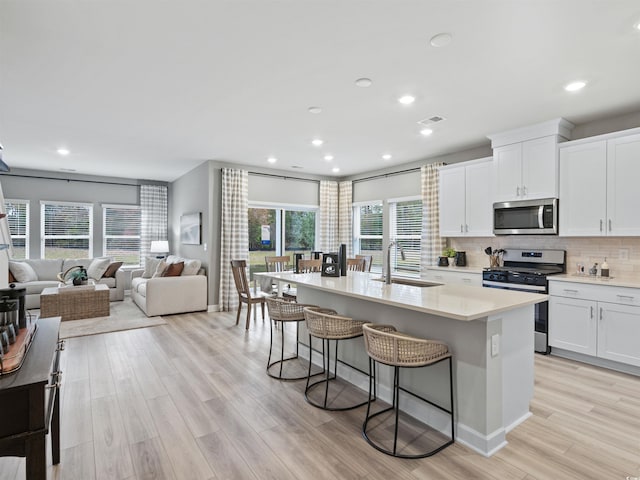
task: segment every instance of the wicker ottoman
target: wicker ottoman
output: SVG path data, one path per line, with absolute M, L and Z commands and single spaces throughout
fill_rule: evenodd
M 60 316 L 62 321 L 97 317 L 110 316 L 109 288 L 105 285 L 99 284 L 92 286 L 84 286 L 56 288 L 57 287 L 45 288 L 42 292 L 40 298 L 40 318 Z

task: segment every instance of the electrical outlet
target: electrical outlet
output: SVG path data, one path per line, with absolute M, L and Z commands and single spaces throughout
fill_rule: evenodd
M 620 248 L 619 251 L 618 256 L 620 260 L 628 260 L 629 258 L 629 249 L 627 248 Z
M 500 334 L 494 334 L 491 338 L 491 357 L 496 357 L 499 353 Z

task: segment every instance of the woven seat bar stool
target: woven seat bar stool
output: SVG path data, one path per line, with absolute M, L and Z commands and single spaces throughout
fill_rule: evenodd
M 423 458 L 433 455 L 455 442 L 454 426 L 454 406 L 452 376 L 452 356 L 446 344 L 438 341 L 413 337 L 396 331 L 394 326 L 367 323 L 363 327 L 365 347 L 369 356 L 369 399 L 366 416 L 362 429 L 362 435 L 368 443 L 381 452 L 395 457 L 406 458 Z M 406 454 L 398 453 L 399 400 L 400 391 L 404 392 L 429 404 L 449 414 L 451 419 L 451 437 L 444 443 L 426 452 L 415 454 Z M 445 408 L 401 387 L 399 375 L 400 368 L 415 368 L 431 366 L 446 360 L 449 360 L 449 383 L 450 409 Z M 371 414 L 371 399 L 372 383 L 375 390 L 375 379 L 376 361 L 394 368 L 393 383 L 393 400 L 391 406 L 376 413 Z M 391 410 L 395 413 L 394 426 L 393 449 L 382 447 L 381 442 L 372 440 L 369 435 L 368 428 L 369 421 L 373 418 Z
M 307 378 L 308 374 L 295 377 L 291 377 L 283 376 L 283 366 L 285 362 L 297 359 L 299 354 L 298 331 L 298 326 L 300 322 L 305 320 L 303 309 L 306 307 L 315 307 L 312 305 L 300 304 L 293 301 L 289 301 L 274 296 L 266 298 L 267 309 L 271 320 L 270 337 L 270 345 L 269 354 L 266 371 L 270 377 L 285 381 L 302 380 Z M 284 358 L 284 347 L 285 341 L 284 330 L 287 323 L 296 323 L 296 351 L 294 356 Z M 281 345 L 280 360 L 271 361 L 273 345 L 273 326 L 279 322 L 281 323 L 280 329 L 281 333 Z M 279 365 L 279 373 L 275 374 L 271 372 L 272 367 Z M 311 375 L 313 376 L 323 374 L 324 370 Z
M 368 400 L 352 405 L 337 407 L 328 406 L 329 390 L 330 382 L 337 379 L 338 347 L 339 341 L 356 338 L 362 336 L 362 326 L 365 322 L 346 317 L 340 316 L 334 311 L 311 307 L 305 307 L 304 314 L 309 335 L 309 344 L 311 348 L 312 336 L 322 340 L 323 369 L 326 377 L 310 384 L 312 357 L 313 349 L 310 348 L 309 369 L 305 391 L 305 398 L 308 403 L 324 410 L 337 411 L 350 410 L 367 404 Z M 325 388 L 323 403 L 319 403 L 309 398 L 309 392 L 316 387 L 323 384 Z M 330 366 L 331 356 L 330 343 L 331 339 L 335 341 L 335 351 L 333 375 L 331 375 Z

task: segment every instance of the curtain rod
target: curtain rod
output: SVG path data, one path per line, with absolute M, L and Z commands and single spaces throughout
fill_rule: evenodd
M 255 172 L 249 171 L 248 173 L 252 175 L 256 175 L 269 177 L 280 178 L 284 180 L 299 180 L 317 183 L 321 182 L 319 181 L 321 180 L 310 179 L 298 177 L 295 177 L 283 175 L 272 174 L 259 172 Z
M 27 175 L 17 174 L 3 174 L 0 179 L 4 176 L 25 178 L 34 179 L 57 180 L 69 182 L 74 182 L 91 183 L 111 185 L 126 186 L 140 187 L 142 185 L 131 183 L 132 184 L 124 183 L 93 180 L 70 179 L 54 177 L 38 176 Z
M 371 176 L 358 179 L 352 181 L 352 183 L 358 183 L 356 182 L 366 181 L 379 178 L 384 178 L 395 175 L 419 171 L 422 169 L 419 167 L 415 167 L 417 168 L 413 168 L 394 172 L 376 175 Z

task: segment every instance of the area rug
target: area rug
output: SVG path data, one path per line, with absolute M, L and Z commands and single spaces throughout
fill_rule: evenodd
M 167 324 L 161 316 L 151 317 L 147 317 L 133 302 L 130 298 L 126 298 L 121 302 L 110 302 L 110 316 L 76 320 L 65 321 L 61 322 L 60 330 L 59 334 L 61 339 L 75 337 L 99 334 L 148 327 Z

